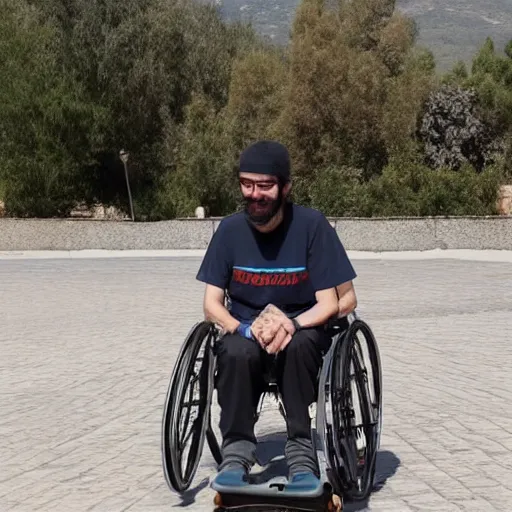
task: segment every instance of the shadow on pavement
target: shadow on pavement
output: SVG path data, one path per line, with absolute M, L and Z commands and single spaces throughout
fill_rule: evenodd
M 370 511 L 371 509 L 369 503 L 372 496 L 380 491 L 386 484 L 388 479 L 393 477 L 400 465 L 400 460 L 393 452 L 382 450 L 377 453 L 377 459 L 376 470 L 373 489 L 369 499 L 357 502 L 350 502 L 346 501 L 343 508 L 343 512 L 355 512 Z
M 196 498 L 197 494 L 209 485 L 209 478 L 204 478 L 196 487 L 190 488 L 186 491 L 180 494 L 181 502 L 172 507 L 186 507 L 195 503 Z
M 260 483 L 274 477 L 287 475 L 287 466 L 283 456 L 286 437 L 286 432 L 279 432 L 259 437 L 259 442 L 256 454 L 259 464 L 261 467 L 259 471 L 254 472 L 252 479 L 255 483 Z M 372 495 L 378 493 L 386 484 L 388 480 L 394 476 L 400 465 L 400 460 L 392 451 L 380 450 L 377 456 L 377 463 L 373 490 Z M 369 499 L 357 502 L 345 502 L 343 510 L 346 512 L 354 512 L 370 510 L 369 505 L 371 495 Z
M 286 440 L 286 432 L 279 432 L 259 437 L 256 455 L 258 463 L 253 469 L 251 476 L 251 483 L 261 483 L 277 476 L 287 476 L 287 466 L 284 456 L 284 448 Z M 391 451 L 379 451 L 377 458 L 377 464 L 374 485 L 372 495 L 378 493 L 386 484 L 389 478 L 393 477 L 400 465 L 400 459 Z M 198 493 L 209 485 L 209 479 L 205 478 L 196 486 L 181 494 L 181 502 L 174 507 L 186 507 L 193 504 Z M 369 499 L 364 501 L 352 502 L 345 501 L 343 508 L 344 512 L 358 512 L 369 511 Z

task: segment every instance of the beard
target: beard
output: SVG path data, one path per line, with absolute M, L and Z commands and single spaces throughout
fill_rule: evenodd
M 277 214 L 284 201 L 284 198 L 280 189 L 278 198 L 273 200 L 254 200 L 249 198 L 245 198 L 245 214 L 252 223 L 256 225 L 265 225 Z

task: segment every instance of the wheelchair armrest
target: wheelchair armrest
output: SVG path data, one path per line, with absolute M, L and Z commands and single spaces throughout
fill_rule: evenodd
M 336 317 L 332 317 L 325 326 L 325 331 L 336 333 L 340 331 L 345 331 L 349 326 L 349 322 L 347 317 L 342 317 L 340 318 Z
M 341 317 L 337 315 L 333 317 L 329 320 L 325 326 L 325 330 L 332 336 L 339 333 L 347 330 L 353 321 L 357 319 L 357 315 L 355 311 L 345 316 Z

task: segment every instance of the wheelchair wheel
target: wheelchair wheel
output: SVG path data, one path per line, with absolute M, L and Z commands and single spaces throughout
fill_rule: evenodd
M 367 499 L 372 490 L 375 472 L 377 451 L 379 447 L 382 416 L 382 387 L 380 357 L 376 341 L 368 325 L 357 318 L 351 324 L 341 340 L 335 346 L 333 351 L 329 383 L 329 398 L 332 422 L 327 436 L 328 450 L 335 485 L 348 499 L 357 500 Z
M 210 424 L 210 410 L 214 385 L 215 357 L 213 349 L 216 337 L 214 325 L 208 322 L 202 322 L 195 325 L 187 337 L 181 349 L 172 374 L 167 394 L 163 416 L 162 429 L 162 458 L 164 473 L 168 485 L 177 492 L 183 492 L 190 486 L 197 470 L 206 437 L 214 458 L 220 463 L 220 449 Z

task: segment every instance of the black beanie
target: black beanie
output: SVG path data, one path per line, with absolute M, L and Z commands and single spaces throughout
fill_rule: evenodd
M 290 179 L 290 157 L 288 151 L 285 146 L 278 142 L 274 141 L 262 140 L 251 145 L 243 151 L 240 157 L 239 167 L 239 171 L 242 172 L 272 175 L 278 178 L 281 183 L 287 183 Z

